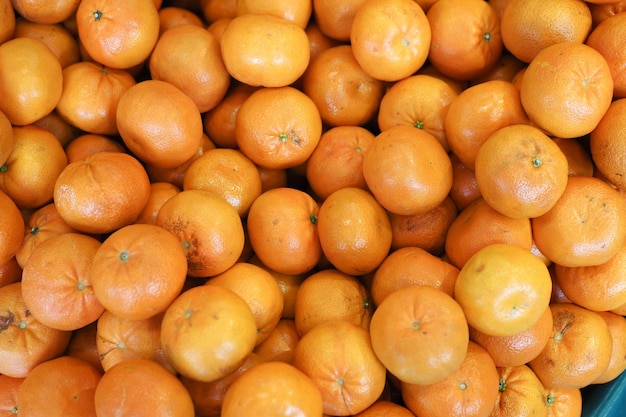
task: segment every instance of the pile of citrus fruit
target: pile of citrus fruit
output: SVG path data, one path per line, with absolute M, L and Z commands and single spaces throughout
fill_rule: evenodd
M 581 416 L 584 388 L 614 381 L 626 366 L 626 0 L 0 0 L 0 416 L 169 416 L 174 417 L 323 416 L 468 417 Z

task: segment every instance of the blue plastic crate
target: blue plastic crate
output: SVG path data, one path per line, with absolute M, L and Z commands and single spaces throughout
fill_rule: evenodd
M 626 371 L 619 376 L 619 377 L 612 381 L 605 384 L 595 385 L 588 386 L 582 390 L 583 402 L 583 406 L 582 417 L 626 417 Z

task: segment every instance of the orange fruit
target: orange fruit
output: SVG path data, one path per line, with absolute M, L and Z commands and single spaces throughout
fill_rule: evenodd
M 496 406 L 491 416 L 496 417 L 512 416 L 513 415 L 520 417 L 546 415 L 547 410 L 545 400 L 545 390 L 542 383 L 530 368 L 524 364 L 515 366 L 503 367 L 498 368 L 498 372 L 500 377 L 498 397 L 496 401 Z
M 369 332 L 357 324 L 344 321 L 333 321 L 321 324 L 310 330 L 298 341 L 293 354 L 293 365 L 313 380 L 321 392 L 324 414 L 336 416 L 351 416 L 364 410 L 376 401 L 383 392 L 386 382 L 386 370 L 374 352 Z
M 557 264 L 569 267 L 598 265 L 606 262 L 618 252 L 624 243 L 626 232 L 624 224 L 626 217 L 626 202 L 617 190 L 605 182 L 595 177 L 570 176 L 564 193 L 554 206 L 545 214 L 531 220 L 534 240 L 537 247 L 547 258 Z
M 551 275 L 552 281 L 552 290 L 551 303 L 572 303 L 565 295 L 561 289 L 557 279 L 556 280 L 556 275 L 554 271 L 555 265 L 554 263 L 550 263 L 548 266 Z
M 503 243 L 514 245 L 527 250 L 531 249 L 533 242 L 531 223 L 528 218 L 514 218 L 504 215 L 493 208 L 482 198 L 478 198 L 461 211 L 447 230 L 445 241 L 445 252 L 450 262 L 460 269 L 477 252 L 490 244 Z
M 159 28 L 159 34 L 161 35 L 166 31 L 174 27 L 189 24 L 201 27 L 205 27 L 205 23 L 196 11 L 182 6 L 183 5 L 176 5 L 174 6 L 167 6 L 159 8 L 158 11 L 160 23 Z
M 467 353 L 469 338 L 467 322 L 460 306 L 453 298 L 442 291 L 427 285 L 409 285 L 390 294 L 378 305 L 372 317 L 369 330 L 374 352 L 390 373 L 403 383 L 429 385 L 441 381 L 459 369 Z M 414 348 L 421 345 L 419 350 Z
M 218 147 L 237 148 L 235 130 L 237 115 L 241 105 L 258 87 L 253 87 L 233 80 L 230 88 L 222 99 L 215 107 L 203 114 L 203 124 L 205 132 Z
M 3 138 L 2 144 L 0 144 L 0 163 L 4 164 L 9 156 L 14 146 L 13 127 L 10 121 L 4 113 L 0 110 L 0 132 Z
M 452 78 L 441 73 L 440 71 L 427 61 L 418 71 L 415 75 L 427 75 L 436 77 L 449 84 L 458 94 L 471 85 L 470 80 L 460 80 Z
M 626 302 L 625 304 L 611 311 L 617 314 L 624 316 L 626 316 L 626 314 L 624 313 L 626 310 Z
M 23 37 L 19 37 L 6 41 L 0 45 L 0 93 L 3 99 L 0 105 L 0 109 L 9 119 L 13 125 L 23 126 L 33 123 L 53 111 L 58 102 L 62 92 L 62 68 L 59 60 L 48 46 L 38 39 Z
M 182 190 L 179 187 L 169 182 L 151 182 L 150 187 L 150 195 L 148 201 L 140 214 L 135 221 L 135 223 L 155 224 L 158 213 L 164 203 L 179 192 Z
M 257 329 L 256 346 L 264 341 L 270 334 L 281 318 L 283 310 L 283 295 L 274 277 L 266 270 L 259 266 L 246 262 L 238 262 L 226 271 L 207 280 L 205 285 L 216 285 L 229 289 L 246 301 L 253 313 Z
M 626 180 L 623 179 L 626 167 L 626 160 L 622 153 L 623 146 L 626 146 L 626 135 L 623 134 L 623 129 L 626 125 L 626 118 L 624 115 L 624 109 L 626 109 L 626 99 L 617 99 L 610 104 L 608 109 L 594 130 L 590 133 L 589 146 L 590 152 L 595 168 L 610 182 L 622 190 L 626 185 Z
M 138 159 L 147 164 L 162 168 L 173 168 L 179 166 L 193 157 L 201 143 L 203 131 L 201 114 L 192 98 L 172 84 L 164 81 L 150 79 L 138 83 L 126 90 L 120 97 L 116 111 L 117 128 L 122 139 L 128 148 Z
M 54 134 L 64 147 L 65 146 L 76 137 L 84 133 L 70 124 L 61 117 L 56 109 L 54 110 L 33 123 L 35 125 L 41 127 Z
M 51 328 L 42 324 L 31 315 L 22 297 L 21 282 L 17 282 L 0 287 L 0 330 L 0 374 L 18 378 L 26 377 L 37 365 L 62 355 L 69 343 L 72 334 L 71 332 Z
M 467 168 L 474 170 L 476 156 L 481 146 L 494 132 L 503 127 L 515 124 L 527 123 L 527 117 L 521 103 L 519 90 L 510 82 L 502 80 L 492 80 L 469 87 L 458 95 L 451 103 L 446 114 L 445 127 L 449 148 Z
M 50 237 L 39 244 L 25 263 L 22 276 L 22 296 L 31 313 L 35 319 L 47 326 L 62 330 L 76 330 L 97 320 L 105 309 L 95 294 L 92 286 L 91 271 L 92 261 L 101 244 L 99 240 L 83 234 L 69 232 Z
M 362 327 L 368 330 L 373 309 L 367 289 L 361 280 L 332 268 L 321 270 L 308 276 L 299 286 L 296 292 L 294 317 L 296 330 L 301 337 L 320 324 L 331 321 L 346 321 Z
M 484 75 L 496 65 L 502 54 L 503 44 L 500 32 L 500 20 L 495 9 L 486 2 L 478 0 L 438 0 L 429 8 L 426 16 L 431 27 L 431 43 L 428 55 L 428 60 L 439 72 L 454 79 L 467 80 L 473 79 Z
M 231 290 L 217 285 L 201 285 L 189 289 L 180 294 L 168 308 L 163 317 L 161 327 L 161 342 L 167 359 L 179 374 L 198 381 L 209 382 L 219 379 L 235 371 L 244 361 L 254 348 L 257 336 L 257 328 L 254 316 L 247 302 Z
M 567 158 L 556 143 L 539 129 L 530 125 L 523 124 L 519 125 L 510 125 L 499 129 L 486 140 L 479 149 L 474 162 L 476 180 L 483 199 L 491 206 L 503 214 L 512 218 L 531 218 L 540 216 L 550 210 L 565 191 L 569 173 Z
M 319 26 L 318 20 L 311 19 L 306 26 L 305 29 L 309 42 L 310 54 L 310 63 L 323 51 L 334 46 L 338 46 L 342 43 L 328 36 L 322 32 Z
M 572 42 L 562 42 L 543 48 L 529 64 L 521 81 L 520 98 L 524 109 L 533 123 L 549 135 L 564 138 L 574 138 L 586 135 L 596 127 L 612 101 L 614 84 L 609 66 L 605 58 L 597 51 L 588 45 Z
M 476 181 L 474 170 L 467 167 L 456 154 L 452 153 L 450 155 L 450 159 L 452 163 L 453 177 L 452 186 L 449 195 L 460 212 L 467 207 L 472 202 L 481 197 L 480 190 Z
M 99 63 L 109 67 L 126 69 L 142 64 L 148 58 L 158 39 L 160 21 L 157 8 L 153 0 L 143 0 L 128 2 L 117 0 L 113 0 L 103 3 L 99 0 L 80 1 L 75 15 L 77 30 L 79 39 L 89 56 Z
M 0 168 L 0 187 L 6 194 L 12 198 L 16 205 L 22 209 L 34 209 L 52 201 L 55 186 L 55 182 L 67 165 L 67 159 L 64 151 L 58 139 L 51 133 L 40 127 L 33 125 L 26 126 L 14 126 L 13 131 L 14 142 L 12 150 L 7 159 Z
M 427 212 L 441 204 L 448 195 L 452 184 L 452 164 L 445 150 L 439 141 L 428 132 L 408 126 L 403 125 L 392 127 L 378 134 L 363 157 L 363 175 L 369 189 L 379 203 L 390 212 L 403 215 L 413 215 Z
M 209 277 L 225 271 L 235 263 L 243 252 L 245 237 L 241 219 L 236 210 L 219 196 L 211 192 L 202 190 L 183 190 L 172 197 L 163 204 L 156 217 L 155 224 L 174 234 L 183 248 L 187 258 L 188 269 L 187 274 L 193 277 Z
M 236 116 L 235 129 L 236 143 L 240 150 L 257 165 L 268 168 L 292 168 L 302 164 L 308 159 L 317 145 L 322 133 L 322 121 L 320 113 L 312 99 L 301 91 L 291 86 L 283 87 L 269 87 L 256 90 L 242 103 Z
M 568 161 L 568 174 L 572 175 L 593 176 L 594 170 L 594 163 L 590 153 L 581 141 L 569 139 L 557 138 L 553 138 L 554 141 L 565 155 Z
M 246 223 L 249 240 L 255 254 L 264 265 L 273 270 L 285 274 L 300 274 L 308 272 L 315 267 L 322 257 L 322 249 L 317 228 L 317 223 L 320 209 L 318 203 L 308 194 L 296 188 L 280 187 L 266 191 L 257 197 L 251 204 Z
M 528 63 L 544 48 L 560 42 L 572 42 L 583 43 L 591 30 L 592 18 L 587 2 L 580 0 L 559 0 L 547 3 L 537 0 L 507 0 L 501 15 L 502 39 L 505 47 L 515 56 L 522 61 Z
M 11 39 L 16 25 L 16 16 L 14 8 L 10 0 L 2 0 L 0 3 L 0 44 L 5 42 Z
M 251 368 L 236 379 L 227 390 L 223 400 L 221 416 L 225 417 L 282 415 L 289 412 L 297 415 L 308 416 L 321 416 L 323 412 L 322 396 L 320 390 L 309 377 L 292 365 L 278 361 L 260 363 Z
M 16 254 L 16 259 L 22 269 L 32 253 L 37 246 L 48 238 L 67 232 L 75 232 L 75 229 L 71 228 L 61 217 L 58 212 L 54 203 L 49 203 L 34 211 L 29 217 L 26 224 L 26 228 L 22 245 Z
M 355 415 L 357 417 L 382 417 L 380 416 L 389 417 L 414 417 L 414 414 L 405 407 L 399 404 L 389 400 L 378 400 L 373 404 L 362 412 Z
M 59 61 L 62 69 L 80 60 L 79 46 L 77 41 L 73 34 L 65 27 L 59 23 L 38 23 L 18 16 L 13 34 L 13 38 L 26 37 L 40 40 L 48 46 Z
M 436 137 L 447 152 L 449 148 L 444 125 L 446 115 L 451 102 L 459 94 L 453 85 L 438 77 L 426 74 L 416 74 L 393 83 L 386 91 L 380 102 L 377 119 L 379 128 L 383 131 L 397 125 L 407 125 L 422 129 Z
M 497 367 L 505 368 L 508 367 L 516 367 L 527 363 L 539 355 L 547 343 L 552 331 L 553 321 L 550 308 L 548 307 L 536 322 L 528 329 L 509 336 L 493 336 L 485 334 L 470 326 L 470 340 L 475 342 L 488 351 Z
M 95 391 L 102 377 L 102 372 L 89 363 L 80 359 L 68 356 L 62 356 L 37 365 L 26 377 L 20 388 L 17 405 L 20 414 L 25 416 L 48 415 L 52 417 L 69 416 L 79 417 L 96 416 L 94 401 Z
M 21 280 L 22 269 L 14 256 L 4 263 L 0 265 L 0 287 L 16 282 Z
M 165 357 L 160 338 L 163 313 L 144 319 L 133 320 L 120 317 L 107 310 L 105 310 L 96 322 L 95 346 L 99 356 L 99 361 L 104 371 L 107 371 L 119 362 L 132 359 L 145 359 L 152 360 L 162 365 L 171 372 L 175 372 Z
M 221 18 L 231 18 L 235 17 L 236 13 L 236 8 L 237 0 L 201 0 L 199 7 L 202 14 L 206 21 L 212 22 Z
M 312 3 L 310 0 L 288 1 L 267 2 L 251 0 L 237 0 L 236 15 L 251 14 L 263 14 L 275 16 L 291 22 L 302 28 L 306 27 L 312 14 Z
M 549 267 L 549 268 L 553 266 L 553 265 L 552 261 L 545 256 L 537 247 L 533 240 L 533 243 L 530 249 L 530 251 L 542 261 L 545 265 Z M 554 285 L 554 278 L 553 280 L 553 287 Z M 552 276 L 552 272 L 551 270 L 551 274 Z
M 547 387 L 545 395 L 548 412 L 548 417 L 576 417 L 582 415 L 582 395 L 581 390 L 576 388 L 566 389 L 551 388 Z
M 64 353 L 64 355 L 78 358 L 86 361 L 102 372 L 104 372 L 96 344 L 97 328 L 97 321 L 89 324 L 79 329 L 74 330 L 69 343 Z
M 220 44 L 211 33 L 203 27 L 192 25 L 181 25 L 167 31 L 160 36 L 149 58 L 149 71 L 152 79 L 169 82 L 178 88 L 192 99 L 202 114 L 217 105 L 225 95 L 228 90 L 231 78 L 223 63 L 220 50 Z
M 297 80 L 305 71 L 310 61 L 310 52 L 308 38 L 303 28 L 288 20 L 273 15 L 248 13 L 234 17 L 223 33 L 220 42 L 223 61 L 228 73 L 236 80 L 253 86 L 276 87 L 288 86 Z
M 367 274 L 375 270 L 385 258 L 390 250 L 392 237 L 391 227 L 388 215 L 383 207 L 370 192 L 359 188 L 347 187 L 335 191 L 324 200 L 320 206 L 317 222 L 317 228 L 319 239 L 324 256 L 333 266 L 344 273 L 357 276 Z
M 384 81 L 397 81 L 411 75 L 421 68 L 427 60 L 431 41 L 431 27 L 422 8 L 415 1 L 405 0 L 367 0 L 359 7 L 354 16 L 350 30 L 350 42 L 355 58 L 365 72 L 377 79 Z
M 475 78 L 469 81 L 470 85 L 475 85 L 485 81 L 496 80 L 502 80 L 512 82 L 515 77 L 527 64 L 514 56 L 505 49 L 502 52 L 500 57 L 494 67 L 484 75 Z M 488 3 L 493 6 L 492 2 Z
M 453 297 L 455 283 L 459 270 L 448 262 L 417 247 L 403 247 L 390 253 L 372 275 L 371 292 L 373 302 L 377 306 L 391 293 L 406 286 L 415 284 L 432 286 Z
M 163 168 L 158 166 L 146 164 L 146 170 L 152 182 L 168 182 L 182 189 L 184 181 L 184 176 L 189 165 L 196 159 L 207 151 L 215 148 L 216 146 L 207 135 L 203 133 L 200 144 L 191 158 L 177 166 L 169 168 Z
M 153 416 L 188 417 L 194 417 L 194 410 L 193 403 L 189 394 L 180 380 L 161 365 L 153 361 L 142 359 L 131 359 L 121 362 L 114 366 L 105 373 L 96 387 L 94 396 L 96 413 L 97 417 L 110 417 L 124 415 L 140 414 L 150 409 Z
M 181 381 L 191 396 L 194 405 L 196 416 L 201 417 L 220 417 L 221 410 L 225 394 L 232 383 L 242 374 L 254 366 L 255 366 L 265 361 L 258 355 L 252 352 L 246 358 L 242 364 L 233 372 L 219 379 L 209 382 L 204 382 L 188 378 L 184 376 L 180 377 Z
M 53 1 L 31 0 L 12 0 L 11 3 L 17 14 L 33 22 L 48 24 L 60 23 L 69 18 L 75 13 L 80 1 L 76 0 L 61 0 Z
M 0 205 L 2 214 L 0 217 L 0 263 L 4 264 L 12 259 L 16 254 L 20 248 L 25 234 L 25 222 L 19 209 L 11 198 L 7 194 L 0 190 Z
M 17 401 L 19 390 L 25 378 L 15 378 L 5 375 L 0 375 L 0 416 L 5 417 L 12 417 L 17 414 Z
M 123 93 L 137 83 L 129 71 L 105 67 L 94 62 L 82 61 L 66 67 L 63 71 L 63 91 L 56 108 L 57 112 L 70 124 L 86 132 L 105 135 L 114 135 L 118 133 L 116 121 L 116 108 Z
M 607 18 L 626 10 L 626 1 L 622 0 L 618 0 L 616 1 L 612 1 L 608 3 L 598 3 L 586 2 L 591 12 L 592 20 L 592 29 L 594 28 Z
M 626 259 L 626 247 L 622 247 L 607 261 L 598 265 L 571 267 L 555 264 L 554 269 L 555 277 L 561 290 L 568 299 L 581 306 L 594 311 L 607 311 L 615 309 L 626 303 L 626 289 L 623 284 L 622 273 Z
M 302 91 L 313 100 L 317 107 L 324 123 L 330 126 L 339 126 L 352 125 L 359 126 L 364 125 L 374 118 L 385 89 L 384 83 L 365 72 L 356 60 L 351 45 L 337 45 L 320 52 L 307 68 L 302 78 L 303 87 Z
M 219 195 L 227 202 L 235 208 L 241 217 L 246 217 L 251 205 L 262 192 L 262 186 L 261 177 L 257 167 L 250 159 L 237 149 L 218 148 L 207 151 L 193 160 L 184 173 L 183 190 L 198 189 L 214 192 Z
M 121 142 L 111 137 L 98 134 L 90 134 L 86 133 L 76 137 L 69 142 L 65 147 L 65 152 L 69 163 L 71 163 L 84 158 L 98 152 L 104 151 L 115 152 L 126 152 L 126 149 Z
M 499 377 L 497 369 L 488 353 L 481 347 L 473 342 L 469 342 L 466 355 L 459 367 L 444 379 L 430 384 L 413 384 L 403 381 L 401 385 L 401 393 L 403 401 L 409 409 L 419 416 L 443 417 L 457 414 L 465 416 L 490 416 L 495 407 L 498 395 L 498 385 Z
M 343 0 L 339 1 L 329 0 L 312 0 L 313 10 L 313 20 L 323 35 L 335 41 L 344 43 L 350 41 L 350 30 L 357 11 L 365 2 L 365 0 Z
M 364 154 L 374 140 L 375 136 L 370 130 L 360 126 L 350 126 L 344 125 L 330 128 L 322 133 L 318 144 L 306 162 L 306 177 L 309 185 L 317 197 L 323 200 L 338 189 L 346 187 L 354 187 L 366 189 L 367 185 L 363 177 L 362 167 Z
M 626 369 L 626 338 L 624 337 L 626 330 L 626 320 L 624 316 L 610 311 L 597 312 L 604 319 L 608 326 L 612 337 L 612 352 L 608 367 L 603 374 L 594 381 L 593 384 L 603 384 L 612 381 L 621 375 Z
M 76 230 L 87 233 L 107 233 L 134 222 L 149 199 L 150 191 L 150 181 L 144 168 L 136 158 L 129 154 L 121 152 L 98 152 L 86 158 L 67 165 L 58 176 L 54 185 L 54 201 L 58 212 L 65 222 Z
M 417 247 L 437 256 L 444 254 L 446 233 L 457 216 L 458 211 L 452 199 L 448 195 L 441 204 L 427 212 L 415 215 L 400 215 L 389 212 L 389 217 L 392 230 L 392 242 L 391 249 L 394 250 L 404 247 Z
M 288 169 L 274 169 L 256 166 L 259 170 L 261 176 L 262 184 L 262 192 L 264 192 L 274 188 L 285 187 L 289 186 L 288 177 Z
M 539 355 L 528 363 L 546 388 L 559 388 L 563 389 L 582 388 L 592 383 L 606 371 L 610 362 L 612 354 L 612 336 L 606 321 L 597 313 L 571 303 L 558 303 L 550 305 L 554 322 L 552 332 L 547 344 Z
M 316 270 L 308 271 L 302 274 L 286 274 L 278 272 L 268 267 L 262 263 L 256 254 L 253 254 L 248 261 L 253 264 L 265 269 L 272 275 L 277 282 L 283 296 L 283 310 L 281 318 L 286 319 L 293 319 L 294 316 L 296 292 L 303 280 Z
M 94 255 L 91 267 L 91 277 L 94 294 L 107 310 L 123 318 L 136 320 L 149 318 L 164 311 L 182 290 L 186 278 L 187 268 L 187 259 L 179 240 L 172 234 L 160 227 L 148 224 L 132 224 L 117 229 L 105 239 Z
M 292 364 L 294 352 L 296 346 L 300 338 L 295 325 L 295 321 L 292 319 L 281 318 L 274 328 L 262 342 L 256 345 L 253 352 L 265 361 L 280 361 Z
M 493 336 L 510 336 L 528 329 L 536 323 L 544 313 L 550 302 L 552 286 L 551 276 L 545 264 L 528 250 L 512 244 L 498 243 L 485 246 L 470 257 L 460 270 L 455 285 L 454 298 L 463 309 L 469 325 L 486 334 Z
M 626 15 L 622 14 L 617 15 L 607 19 L 594 28 L 586 39 L 585 43 L 600 52 L 609 65 L 614 83 L 613 98 L 626 98 L 626 87 L 624 86 L 626 79 L 626 74 L 623 68 L 626 63 L 626 57 L 623 46 L 626 41 L 626 32 L 623 25 L 626 21 Z

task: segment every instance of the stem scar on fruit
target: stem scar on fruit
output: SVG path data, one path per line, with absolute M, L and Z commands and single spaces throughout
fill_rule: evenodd
M 127 262 L 130 258 L 130 253 L 126 250 L 124 250 L 120 252 L 119 257 L 120 261 L 125 262 Z
M 15 320 L 15 316 L 13 312 L 11 311 L 6 311 L 8 312 L 4 315 L 0 315 L 0 331 L 6 330 L 13 322 Z

